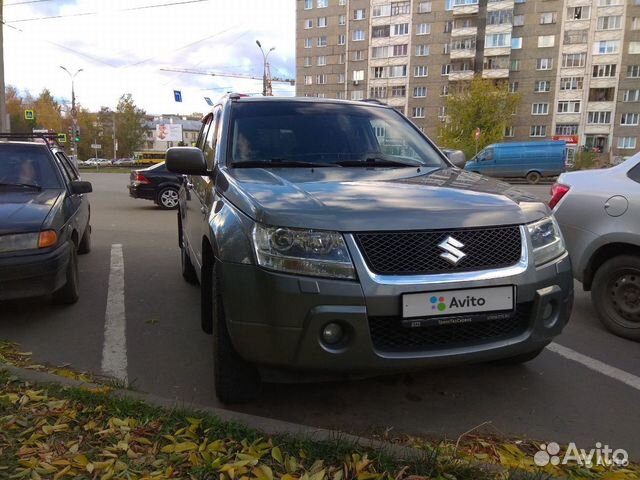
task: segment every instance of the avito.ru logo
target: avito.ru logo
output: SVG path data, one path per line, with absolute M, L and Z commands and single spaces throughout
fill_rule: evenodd
M 445 310 L 455 308 L 466 308 L 480 306 L 480 307 L 486 305 L 486 299 L 480 297 L 468 296 L 460 299 L 453 296 L 448 303 L 446 297 L 443 296 L 439 297 L 433 296 L 429 299 L 432 305 L 432 310 L 438 310 L 444 312 Z

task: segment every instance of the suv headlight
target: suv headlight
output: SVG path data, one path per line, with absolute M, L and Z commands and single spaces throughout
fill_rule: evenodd
M 253 231 L 253 241 L 258 265 L 268 269 L 297 274 L 345 279 L 356 279 L 355 270 L 343 237 L 340 233 L 323 231 L 277 227 L 272 227 L 256 224 Z
M 546 217 L 541 220 L 527 225 L 533 248 L 534 261 L 536 266 L 544 264 L 562 255 L 565 251 L 565 246 L 563 238 L 555 218 L 551 217 Z

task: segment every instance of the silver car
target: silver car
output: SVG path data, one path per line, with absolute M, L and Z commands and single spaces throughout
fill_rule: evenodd
M 565 239 L 572 261 L 574 277 L 583 284 L 584 289 L 591 292 L 593 304 L 603 324 L 613 333 L 636 341 L 640 340 L 640 153 L 621 164 L 608 169 L 573 172 L 562 174 L 552 189 L 552 198 L 550 202 Z

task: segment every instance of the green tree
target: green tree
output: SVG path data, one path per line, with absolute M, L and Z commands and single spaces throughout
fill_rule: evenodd
M 35 124 L 33 121 L 26 120 L 24 116 L 24 111 L 31 108 L 31 106 L 26 99 L 20 96 L 16 88 L 12 86 L 7 86 L 5 95 L 7 112 L 10 117 L 11 133 L 31 133 L 32 129 Z
M 470 82 L 461 84 L 456 91 L 452 91 L 445 101 L 449 121 L 441 126 L 438 133 L 439 145 L 443 147 L 462 150 L 468 158 L 474 157 L 476 150 L 475 132 L 478 127 L 482 133 L 477 146 L 479 150 L 490 144 L 503 141 L 505 128 L 512 125 L 512 114 L 520 102 L 520 95 L 509 92 L 508 82 L 496 82 L 492 80 L 477 77 Z
M 65 132 L 65 123 L 62 116 L 62 108 L 56 101 L 51 94 L 49 90 L 45 88 L 33 102 L 33 109 L 35 113 L 35 123 L 37 128 L 48 129 L 58 132 Z
M 118 156 L 123 157 L 132 157 L 134 152 L 139 149 L 144 142 L 145 134 L 145 118 L 146 112 L 135 105 L 131 94 L 125 94 L 120 97 L 115 113 L 116 131 L 116 137 L 118 144 Z
M 80 131 L 80 141 L 77 145 L 78 149 L 78 158 L 84 160 L 94 157 L 95 153 L 91 146 L 92 143 L 99 140 L 98 135 L 98 131 L 97 114 L 93 113 L 86 109 L 78 106 L 77 120 Z

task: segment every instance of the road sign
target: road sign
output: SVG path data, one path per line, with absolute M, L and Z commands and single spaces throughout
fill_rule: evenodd
M 481 130 L 480 128 L 476 128 L 475 133 L 475 140 L 479 140 L 481 136 Z
M 182 96 L 181 91 L 175 90 L 174 91 L 174 98 L 176 102 L 182 102 Z
M 24 116 L 26 120 L 34 120 L 35 116 L 34 115 L 34 111 L 32 110 L 25 110 L 24 112 Z
M 92 143 L 91 148 L 97 150 L 103 149 L 102 148 L 101 144 L 93 144 Z
M 64 133 L 59 133 L 57 139 L 59 143 L 66 143 L 67 141 L 67 135 Z

